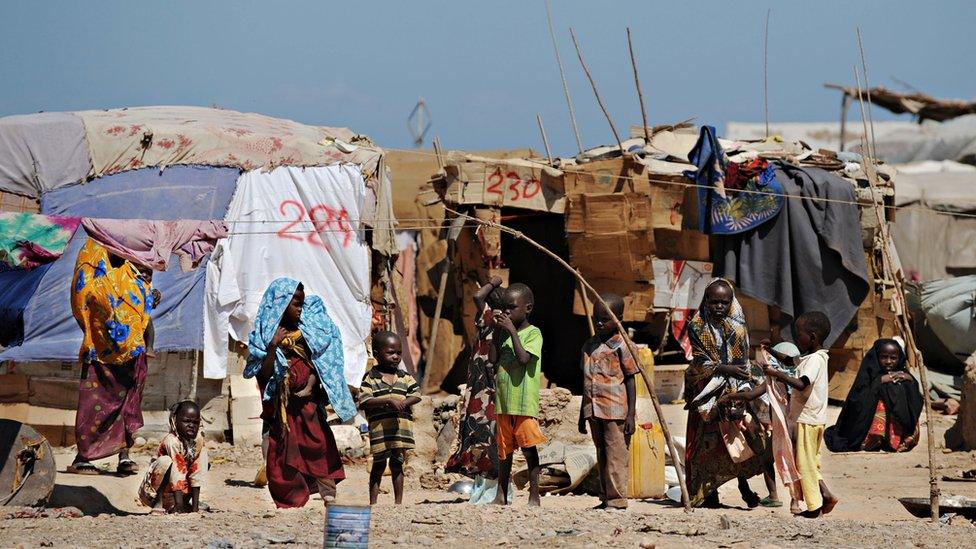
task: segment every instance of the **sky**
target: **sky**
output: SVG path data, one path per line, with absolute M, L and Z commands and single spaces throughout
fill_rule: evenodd
M 0 115 L 150 105 L 199 105 L 262 113 L 311 124 L 347 127 L 371 137 L 383 148 L 413 148 L 406 118 L 422 96 L 433 117 L 430 131 L 449 149 L 543 148 L 535 117 L 541 113 L 554 154 L 575 155 L 576 147 L 547 25 L 544 0 L 468 1 L 182 1 L 133 1 L 62 2 L 0 2 Z M 925 2 L 782 1 L 778 2 L 701 0 L 692 2 L 552 0 L 554 25 L 585 148 L 614 141 L 580 66 L 568 32 L 573 26 L 602 97 L 622 134 L 641 120 L 624 29 L 630 25 L 651 125 L 690 119 L 723 129 L 728 121 L 763 121 L 763 31 L 767 9 L 772 8 L 769 36 L 769 113 L 771 121 L 836 121 L 839 115 L 840 94 L 823 88 L 823 82 L 853 83 L 853 66 L 860 63 L 854 29 L 861 27 L 871 83 L 905 90 L 893 77 L 934 96 L 969 99 L 976 96 L 976 10 L 969 0 Z M 876 119 L 894 118 L 876 110 Z

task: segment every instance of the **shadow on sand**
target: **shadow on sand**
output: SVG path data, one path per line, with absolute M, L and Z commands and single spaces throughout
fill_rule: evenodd
M 85 516 L 94 516 L 100 514 L 108 514 L 124 516 L 135 514 L 120 510 L 113 505 L 106 496 L 93 487 L 87 486 L 75 486 L 55 484 L 54 490 L 47 504 L 48 507 L 74 507 L 80 510 Z

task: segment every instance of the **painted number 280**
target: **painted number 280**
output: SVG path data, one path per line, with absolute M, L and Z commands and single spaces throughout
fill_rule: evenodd
M 522 180 L 518 173 L 511 171 L 504 175 L 499 168 L 487 178 L 487 183 L 486 192 L 501 196 L 505 202 L 516 202 L 522 200 L 532 199 L 540 193 L 542 189 L 540 180 L 534 177 L 527 180 Z
M 314 205 L 307 211 L 299 201 L 289 199 L 280 203 L 279 210 L 282 215 L 288 215 L 288 210 L 293 210 L 296 217 L 276 233 L 281 238 L 308 242 L 309 244 L 329 250 L 328 245 L 322 240 L 320 232 L 327 230 L 337 230 L 343 233 L 343 248 L 348 246 L 352 236 L 352 231 L 349 224 L 349 214 L 345 208 L 338 209 L 322 204 Z M 301 236 L 301 231 L 291 231 L 292 227 L 307 221 L 311 221 L 312 227 L 305 236 Z

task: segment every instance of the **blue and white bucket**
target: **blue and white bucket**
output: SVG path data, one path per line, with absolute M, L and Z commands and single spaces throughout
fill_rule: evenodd
M 367 549 L 368 544 L 368 537 L 370 526 L 370 516 L 371 508 L 367 506 L 348 506 L 330 505 L 327 510 L 324 547 L 333 548 Z

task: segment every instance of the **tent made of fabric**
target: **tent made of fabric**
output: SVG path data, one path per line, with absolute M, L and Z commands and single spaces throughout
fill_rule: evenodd
M 349 383 L 357 385 L 364 371 L 371 309 L 369 302 L 370 250 L 388 258 L 396 254 L 395 218 L 385 153 L 368 139 L 347 129 L 310 126 L 256 114 L 202 107 L 142 107 L 70 113 L 47 113 L 0 118 L 0 191 L 40 200 L 40 213 L 100 219 L 151 220 L 216 220 L 232 228 L 219 250 L 233 249 L 237 271 L 291 277 L 305 281 L 311 290 L 321 295 L 343 334 Z M 0 351 L 0 359 L 27 362 L 76 359 L 82 336 L 69 310 L 69 288 L 76 257 L 88 234 L 80 228 L 58 259 L 38 270 L 3 273 L 5 285 L 34 291 L 0 293 L 2 318 L 20 322 L 4 332 L 4 344 L 23 343 Z M 203 364 L 206 377 L 226 376 L 227 335 L 246 342 L 253 309 L 270 280 L 254 275 L 236 281 L 241 297 L 233 333 L 224 333 L 220 353 L 208 348 L 204 327 L 205 306 L 217 298 L 207 292 L 220 286 L 206 283 L 213 270 L 205 259 L 196 270 L 183 273 L 173 261 L 168 271 L 155 274 L 153 284 L 164 296 L 153 316 L 157 351 L 209 349 L 219 362 Z M 252 180 L 270 184 L 264 203 L 247 203 L 246 191 Z M 230 263 L 227 252 L 218 268 Z M 224 294 L 223 306 L 232 306 Z M 288 247 L 301 246 L 301 254 Z M 228 212 L 231 203 L 241 206 Z
M 118 219 L 223 219 L 239 176 L 238 169 L 194 166 L 176 166 L 161 172 L 153 167 L 125 172 L 96 179 L 85 185 L 65 187 L 45 194 L 42 199 L 42 213 L 49 214 Z M 77 359 L 83 335 L 72 315 L 70 307 L 70 287 L 77 254 L 88 237 L 83 229 L 79 229 L 60 259 L 52 263 L 27 304 L 24 314 L 24 343 L 5 350 L 0 356 L 0 360 L 32 361 Z M 160 306 L 153 314 L 156 334 L 155 347 L 160 351 L 201 349 L 203 341 L 203 293 L 206 268 L 201 268 L 184 273 L 174 261 L 168 271 L 154 274 L 153 283 L 163 296 Z M 24 278 L 32 278 L 32 272 L 14 271 Z
M 891 232 L 906 274 L 912 279 L 926 281 L 961 275 L 976 273 L 976 218 L 970 216 L 976 213 L 976 167 L 951 161 L 927 161 L 898 166 L 898 190 L 895 203 L 899 208 Z

